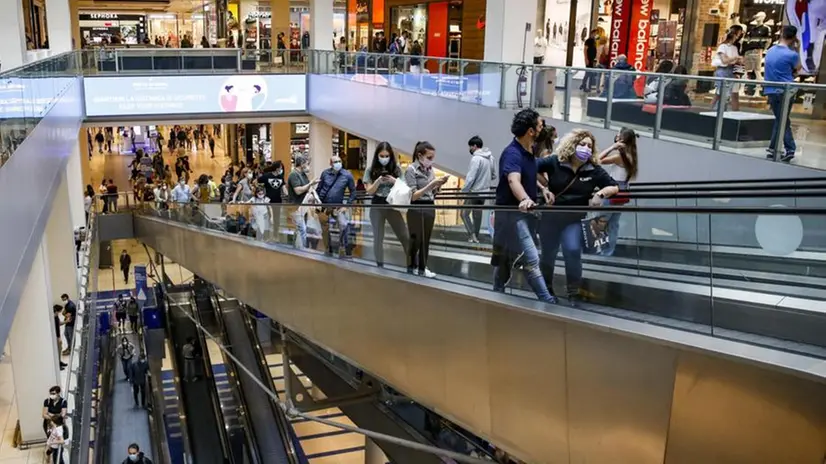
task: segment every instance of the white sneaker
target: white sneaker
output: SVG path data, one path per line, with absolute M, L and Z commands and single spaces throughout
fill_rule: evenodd
M 423 276 L 427 278 L 432 278 L 436 277 L 436 273 L 433 272 L 426 268 L 422 271 L 418 271 L 418 276 Z

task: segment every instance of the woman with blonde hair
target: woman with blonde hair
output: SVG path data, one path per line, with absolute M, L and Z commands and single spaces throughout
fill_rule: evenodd
M 601 205 L 604 199 L 611 197 L 618 192 L 617 182 L 600 166 L 595 154 L 595 138 L 591 132 L 581 129 L 576 129 L 562 138 L 555 155 L 537 161 L 538 173 L 547 175 L 547 179 L 539 175 L 539 179 L 543 186 L 540 191 L 546 202 L 552 209 L 553 205 L 583 207 Z M 540 219 L 539 233 L 542 251 L 540 265 L 548 289 L 552 291 L 552 285 L 556 257 L 561 244 L 566 273 L 567 294 L 571 304 L 576 306 L 580 299 L 580 288 L 582 277 L 581 257 L 583 246 L 581 220 L 585 217 L 585 213 L 575 212 L 545 212 Z

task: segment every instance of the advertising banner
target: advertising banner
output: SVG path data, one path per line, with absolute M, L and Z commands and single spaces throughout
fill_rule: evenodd
M 649 48 L 650 30 L 650 20 L 653 3 L 653 0 L 636 0 L 630 4 L 631 8 L 631 14 L 630 29 L 628 41 L 628 61 L 637 71 L 645 71 L 647 56 Z
M 813 75 L 817 74 L 826 40 L 826 0 L 786 0 L 786 12 L 789 24 L 797 27 L 800 46 L 802 73 Z
M 301 111 L 306 111 L 306 77 L 302 75 L 224 75 L 192 76 L 144 76 L 88 77 L 84 78 L 86 113 L 88 117 L 103 116 L 127 116 L 189 114 L 208 114 Z
M 628 55 L 628 35 L 631 18 L 631 6 L 632 0 L 615 0 L 613 4 L 610 29 L 609 42 L 609 53 L 611 66 L 615 66 L 618 55 Z M 632 58 L 629 57 L 629 63 Z
M 74 78 L 21 78 L 14 77 L 0 79 L 0 120 L 43 117 L 59 96 L 72 82 Z

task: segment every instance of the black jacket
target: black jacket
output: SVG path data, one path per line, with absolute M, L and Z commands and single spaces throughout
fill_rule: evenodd
M 151 460 L 149 458 L 145 457 L 143 452 L 141 452 L 137 455 L 139 456 L 137 461 L 132 461 L 128 458 L 125 459 L 122 464 L 153 464 Z

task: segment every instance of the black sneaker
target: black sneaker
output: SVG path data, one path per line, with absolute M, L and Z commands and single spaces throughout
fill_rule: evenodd
M 780 161 L 786 163 L 790 163 L 793 158 L 795 157 L 795 154 L 792 152 L 791 152 L 784 154 L 780 159 Z
M 570 306 L 576 308 L 581 307 L 581 304 L 585 301 L 582 295 L 578 294 L 568 295 L 568 302 Z

